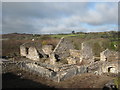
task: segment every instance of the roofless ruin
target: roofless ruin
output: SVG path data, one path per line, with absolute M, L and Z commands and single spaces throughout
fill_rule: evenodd
M 66 38 L 62 37 L 54 49 L 53 45 L 43 45 L 40 43 L 33 41 L 26 43 L 20 46 L 20 52 L 21 56 L 25 57 L 28 62 L 24 63 L 23 68 L 39 74 L 40 75 L 44 77 L 47 77 L 53 80 L 54 81 L 59 82 L 66 79 L 76 75 L 78 74 L 87 73 L 94 73 L 100 75 L 98 74 L 107 73 L 111 73 L 118 74 L 119 71 L 118 66 L 118 61 L 119 57 L 118 56 L 118 52 L 108 50 L 108 49 L 100 53 L 100 57 L 95 57 L 93 53 L 92 47 L 85 42 L 81 43 L 81 50 L 78 50 L 74 49 L 74 45 Z M 99 58 L 99 61 L 96 61 L 96 58 Z M 66 63 L 61 62 L 63 61 L 66 61 Z

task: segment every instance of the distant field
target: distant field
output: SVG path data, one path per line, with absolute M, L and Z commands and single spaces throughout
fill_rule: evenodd
M 85 34 L 65 34 L 59 35 L 61 34 L 57 34 L 53 35 L 50 35 L 50 36 L 55 38 L 68 37 L 72 37 L 76 36 L 77 38 L 77 36 L 82 38 L 83 36 L 84 38 Z
M 93 46 L 93 50 L 95 53 L 95 55 L 99 56 L 99 53 L 107 48 L 109 48 L 111 50 L 120 51 L 120 39 L 119 32 L 115 32 L 111 31 L 112 32 L 107 32 L 91 33 L 79 33 L 71 34 L 73 33 L 67 34 L 56 34 L 50 35 L 52 34 L 47 35 L 33 34 L 22 34 L 16 33 L 6 34 L 2 35 L 2 55 L 5 56 L 19 56 L 19 49 L 20 45 L 24 43 L 32 40 L 33 39 L 38 42 L 42 43 L 44 45 L 49 44 L 53 44 L 55 47 L 59 41 L 61 37 L 65 37 L 71 41 L 75 47 L 75 49 L 80 50 L 81 48 L 81 44 L 82 42 L 86 42 L 86 41 Z

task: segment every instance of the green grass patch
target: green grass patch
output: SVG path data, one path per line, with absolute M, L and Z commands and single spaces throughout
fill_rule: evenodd
M 52 35 L 50 36 L 56 38 L 67 37 L 77 37 L 77 36 L 82 38 L 86 35 L 82 34 L 58 34 L 54 35 Z
M 120 90 L 120 77 L 118 77 L 114 79 L 114 83 L 119 90 Z

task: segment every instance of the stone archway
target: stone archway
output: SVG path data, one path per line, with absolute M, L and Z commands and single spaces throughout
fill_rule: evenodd
M 115 73 L 116 71 L 115 67 L 108 67 L 108 73 Z

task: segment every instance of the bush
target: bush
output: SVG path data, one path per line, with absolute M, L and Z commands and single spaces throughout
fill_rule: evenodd
M 119 90 L 120 90 L 120 77 L 118 77 L 114 79 L 114 84 L 115 84 L 118 89 L 119 87 Z

